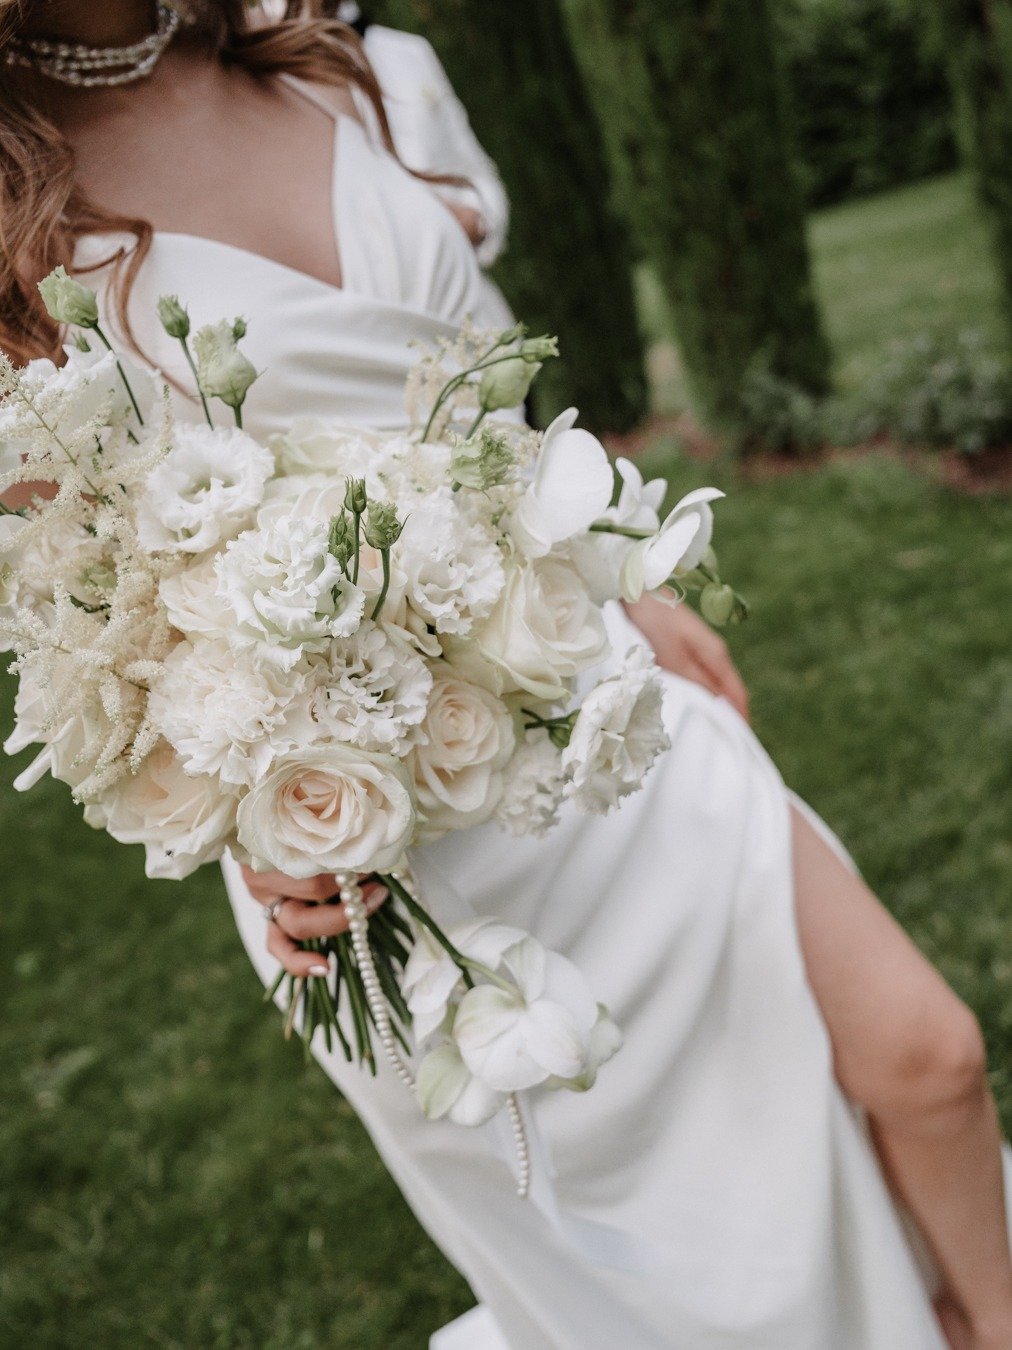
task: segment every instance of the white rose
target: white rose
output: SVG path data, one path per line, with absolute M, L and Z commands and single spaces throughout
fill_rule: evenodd
M 483 823 L 494 811 L 502 792 L 502 771 L 513 751 L 515 737 L 513 719 L 504 704 L 487 690 L 457 678 L 454 674 L 437 668 L 420 739 L 410 759 L 417 795 L 427 832 L 446 831 Z
M 337 481 L 343 496 L 345 477 L 369 478 L 382 460 L 384 440 L 382 433 L 331 422 L 315 417 L 303 417 L 295 420 L 285 432 L 273 436 L 269 443 L 275 457 L 279 474 L 286 476 L 312 474 L 324 474 Z
M 297 741 L 291 733 L 286 734 L 286 717 L 293 699 L 305 686 L 305 677 L 266 663 L 250 668 L 237 660 L 234 651 L 222 640 L 202 640 L 180 643 L 165 660 L 161 675 L 149 699 L 149 715 L 162 736 L 174 747 L 189 774 L 215 774 L 228 784 L 247 786 L 261 778 L 278 755 L 292 748 Z
M 215 557 L 211 556 L 194 565 L 163 578 L 159 584 L 159 594 L 172 625 L 187 636 L 225 636 L 234 626 L 234 614 L 218 592 L 218 580 Z
M 577 410 L 569 409 L 554 420 L 545 433 L 532 480 L 511 515 L 509 534 L 529 558 L 542 557 L 549 553 L 555 545 L 585 532 L 594 521 L 603 516 L 611 500 L 614 484 L 614 474 L 606 452 L 598 440 L 587 431 L 575 428 Z
M 90 823 L 102 826 L 119 842 L 144 844 L 146 853 L 146 872 L 149 877 L 183 879 L 204 863 L 219 860 L 234 832 L 236 801 L 213 777 L 188 775 L 171 747 L 162 742 L 151 752 L 136 774 L 122 779 L 102 798 L 97 810 L 90 813 Z
M 559 813 L 564 794 L 565 779 L 560 753 L 543 729 L 530 729 L 506 769 L 504 776 L 504 791 L 495 813 L 496 822 L 513 835 L 542 837 L 558 823 Z
M 639 601 L 644 591 L 653 591 L 664 585 L 675 571 L 690 571 L 698 565 L 709 546 L 713 530 L 713 512 L 709 503 L 724 496 L 720 490 L 708 487 L 695 490 L 681 499 L 668 515 L 656 534 L 634 545 L 623 561 L 620 582 L 622 598 L 629 602 Z
M 250 523 L 262 499 L 265 485 L 274 468 L 270 453 L 238 428 L 217 429 L 195 424 L 180 424 L 176 429 L 172 448 L 147 478 L 137 507 L 137 530 L 141 544 L 150 551 L 202 553 L 235 536 Z
M 238 839 L 260 869 L 275 868 L 299 879 L 330 871 L 382 871 L 397 865 L 412 836 L 415 820 L 414 804 L 406 774 L 400 763 L 388 757 L 340 745 L 295 751 L 283 757 L 241 802 L 238 814 Z
M 566 793 L 581 811 L 605 815 L 621 798 L 637 790 L 656 757 L 670 745 L 662 720 L 663 692 L 652 655 L 640 644 L 630 649 L 620 672 L 602 681 L 584 698 L 568 746 L 562 756 L 562 767 L 569 777 Z
M 602 615 L 573 566 L 556 558 L 543 558 L 525 566 L 515 562 L 507 567 L 505 587 L 489 617 L 474 633 L 482 654 L 505 672 L 505 690 L 523 690 L 549 702 L 564 696 L 568 682 L 582 671 L 602 660 L 609 649 Z
M 328 551 L 328 524 L 287 514 L 268 527 L 248 531 L 229 543 L 216 560 L 218 592 L 236 617 L 231 639 L 238 648 L 252 648 L 290 669 L 305 653 L 325 650 L 331 638 L 350 636 L 360 625 L 366 600 L 363 591 L 347 580 L 335 558 Z

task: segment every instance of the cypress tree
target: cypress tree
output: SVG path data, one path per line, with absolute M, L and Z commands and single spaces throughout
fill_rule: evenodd
M 978 191 L 993 228 L 999 272 L 1003 282 L 1005 316 L 1012 332 L 1012 0 L 943 0 L 937 29 L 948 57 L 956 107 L 957 134 L 963 156 L 974 172 Z
M 599 431 L 629 429 L 645 415 L 647 400 L 643 350 L 635 304 L 627 226 L 611 205 L 608 161 L 599 125 L 574 55 L 559 0 L 381 0 L 364 6 L 377 21 L 423 33 L 433 44 L 468 112 L 478 137 L 498 165 L 511 201 L 510 242 L 494 273 L 516 313 L 533 331 L 558 333 L 562 359 L 547 363 L 535 387 L 535 406 L 542 421 L 572 403 L 580 408 L 582 423 Z
M 769 0 L 567 0 L 575 41 L 601 107 L 607 109 L 612 154 L 636 229 L 670 299 L 683 359 L 702 411 L 718 422 L 741 422 L 740 390 L 751 363 L 761 359 L 778 378 L 818 394 L 828 384 L 829 354 L 813 295 L 802 196 L 795 174 L 786 101 L 777 65 Z

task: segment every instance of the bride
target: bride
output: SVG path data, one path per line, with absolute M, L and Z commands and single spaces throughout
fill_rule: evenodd
M 316 1046 L 318 1059 L 355 1107 L 420 1220 L 469 1281 L 484 1307 L 433 1343 L 524 1350 L 707 1350 L 934 1350 L 947 1344 L 989 1350 L 1012 1348 L 1012 1272 L 999 1131 L 978 1024 L 854 873 L 827 828 L 790 794 L 736 709 L 684 675 L 734 693 L 717 640 L 691 615 L 647 602 L 611 618 L 619 648 L 645 638 L 668 669 L 665 715 L 674 748 L 638 795 L 605 821 L 569 816 L 548 840 L 513 840 L 487 825 L 420 850 L 414 866 L 426 896 L 454 893 L 473 914 L 504 914 L 573 958 L 625 1028 L 626 1047 L 585 1098 L 546 1093 L 531 1109 L 537 1183 L 532 1201 L 517 1199 L 506 1171 L 510 1155 L 494 1135 L 426 1121 L 390 1073 L 371 1079 Z M 480 275 L 466 235 L 427 183 L 407 173 L 384 146 L 378 89 L 355 41 L 341 25 L 295 16 L 272 26 L 253 21 L 246 0 L 192 0 L 183 15 L 148 0 L 0 0 L 0 343 L 21 360 L 58 353 L 60 337 L 41 308 L 34 283 L 61 262 L 101 288 L 125 338 L 187 389 L 187 373 L 151 318 L 159 293 L 180 292 L 198 321 L 244 312 L 249 355 L 266 374 L 247 404 L 250 431 L 266 437 L 296 410 L 387 428 L 401 422 L 401 388 L 417 344 L 451 332 L 474 306 Z M 245 873 L 231 864 L 226 877 L 240 932 L 263 979 L 282 966 L 309 977 L 318 958 L 296 944 L 344 923 L 340 907 L 308 904 L 333 894 L 333 883 Z

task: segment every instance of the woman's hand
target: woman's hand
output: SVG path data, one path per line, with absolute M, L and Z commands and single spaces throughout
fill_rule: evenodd
M 641 601 L 626 607 L 630 618 L 643 633 L 653 648 L 658 662 L 664 669 L 700 684 L 714 694 L 724 698 L 748 721 L 749 717 L 749 697 L 747 689 L 730 656 L 726 643 L 685 603 L 673 607 L 651 596 L 645 596 Z
M 245 882 L 253 898 L 270 910 L 270 920 L 267 926 L 267 949 L 291 975 L 302 978 L 326 975 L 329 968 L 324 957 L 318 952 L 302 950 L 297 943 L 315 938 L 333 937 L 347 931 L 348 923 L 343 904 L 323 904 L 339 891 L 333 872 L 301 881 L 277 871 L 257 872 L 244 866 L 242 870 Z M 389 896 L 386 888 L 375 881 L 362 889 L 367 910 L 372 913 Z

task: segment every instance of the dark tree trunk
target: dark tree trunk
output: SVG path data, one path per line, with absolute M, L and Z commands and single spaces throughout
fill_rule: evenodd
M 817 393 L 828 384 L 829 354 L 813 294 L 802 197 L 795 175 L 788 115 L 776 59 L 768 0 L 567 0 L 574 33 L 601 108 L 607 108 L 610 145 L 631 219 L 670 299 L 686 369 L 703 410 L 714 420 L 735 423 L 740 419 L 742 381 L 753 360 L 765 361 L 777 376 Z
M 635 305 L 626 225 L 612 208 L 608 164 L 600 129 L 573 52 L 558 0 L 385 0 L 367 6 L 370 16 L 397 27 L 419 30 L 432 42 L 470 116 L 477 135 L 500 168 L 512 205 L 509 247 L 494 272 L 516 313 L 533 331 L 558 333 L 562 358 L 547 364 L 535 388 L 536 408 L 542 420 L 572 403 L 580 408 L 582 423 L 597 430 L 627 430 L 645 415 L 647 396 L 642 346 Z

